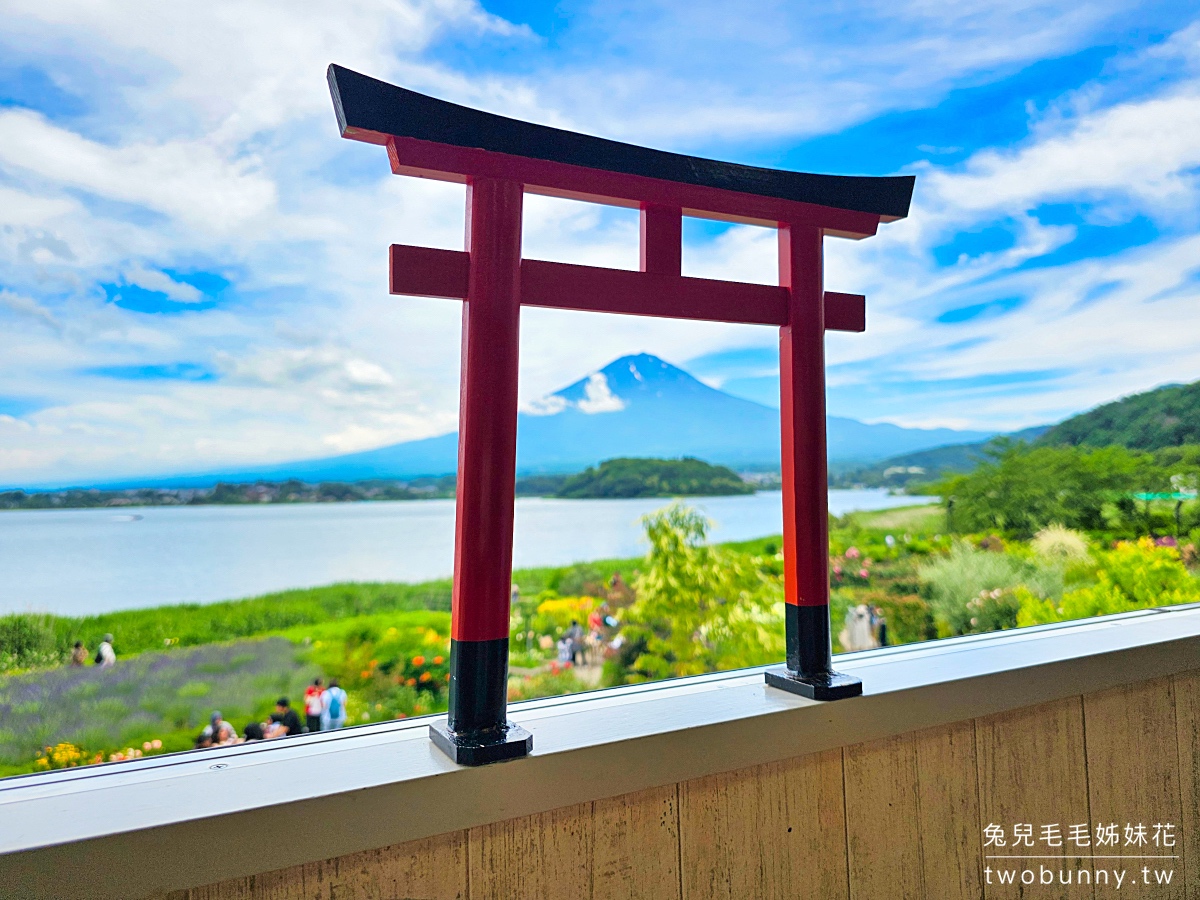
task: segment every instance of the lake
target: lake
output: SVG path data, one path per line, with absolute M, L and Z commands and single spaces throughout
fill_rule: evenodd
M 343 581 L 422 581 L 451 575 L 453 563 L 454 500 L 419 501 L 0 512 L 0 613 L 34 610 L 73 615 L 186 602 L 203 603 Z M 582 500 L 523 498 L 517 501 L 513 565 L 519 568 L 640 555 L 646 551 L 638 518 L 668 503 L 664 499 Z M 718 541 L 748 539 L 781 532 L 781 493 L 763 492 L 751 495 L 689 499 L 716 523 L 710 537 Z M 891 495 L 881 490 L 829 490 L 829 506 L 833 514 L 924 503 L 926 499 Z

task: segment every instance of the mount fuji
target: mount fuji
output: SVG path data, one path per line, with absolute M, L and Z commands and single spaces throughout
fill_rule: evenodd
M 520 473 L 571 473 L 614 457 L 693 457 L 742 469 L 779 466 L 780 426 L 778 410 L 715 389 L 659 358 L 645 353 L 622 357 L 566 387 L 525 406 L 519 413 L 517 466 Z M 457 432 L 338 456 L 153 480 L 157 486 L 184 486 L 226 481 L 274 481 L 295 478 L 310 482 L 403 479 L 454 473 L 457 462 Z M 988 433 L 937 429 L 909 429 L 889 424 L 865 424 L 849 418 L 827 418 L 829 461 L 867 463 L 902 453 L 988 438 Z

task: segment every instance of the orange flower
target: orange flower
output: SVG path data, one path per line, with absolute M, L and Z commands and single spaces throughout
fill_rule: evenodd
M 440 655 L 434 657 L 433 662 L 436 665 L 441 665 L 444 661 L 444 657 Z
M 428 671 L 421 674 L 420 679 L 419 677 L 420 682 L 424 683 L 430 681 L 432 677 Z
M 364 670 L 361 672 L 361 676 L 364 680 L 369 678 L 371 674 L 369 670 Z
M 413 657 L 412 662 L 413 666 L 423 666 L 425 663 L 425 659 L 423 655 L 420 655 Z
M 416 685 L 416 679 L 409 677 L 405 682 L 406 685 L 411 687 Z
M 407 714 L 401 712 L 397 714 L 396 718 L 398 719 L 402 719 L 407 718 Z
M 449 672 L 445 674 L 445 679 L 448 683 L 450 681 L 451 677 L 450 673 Z

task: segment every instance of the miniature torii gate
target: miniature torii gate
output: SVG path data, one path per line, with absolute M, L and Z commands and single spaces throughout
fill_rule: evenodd
M 532 749 L 532 735 L 506 719 L 507 670 L 516 450 L 519 316 L 520 305 L 780 326 L 786 665 L 767 672 L 768 685 L 827 701 L 861 694 L 859 680 L 831 670 L 824 355 L 824 330 L 864 331 L 865 299 L 823 290 L 823 236 L 859 239 L 876 234 L 878 224 L 907 216 L 914 182 L 912 177 L 875 178 L 819 175 L 764 169 L 672 154 L 497 116 L 421 95 L 331 64 L 328 79 L 342 137 L 386 146 L 394 173 L 467 184 L 466 245 L 462 252 L 392 244 L 390 255 L 390 293 L 463 300 L 459 452 L 448 721 L 430 726 L 433 741 L 454 760 L 470 766 L 525 755 Z M 641 209 L 641 263 L 639 272 L 521 259 L 522 203 L 525 192 Z M 681 276 L 681 228 L 683 215 L 775 227 L 779 236 L 779 287 Z

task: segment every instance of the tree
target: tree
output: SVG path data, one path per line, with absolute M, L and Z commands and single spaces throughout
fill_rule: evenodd
M 630 649 L 625 680 L 646 680 L 695 674 L 777 661 L 784 655 L 782 585 L 759 568 L 754 557 L 708 545 L 705 541 L 710 524 L 698 511 L 677 502 L 642 519 L 651 546 L 644 572 L 635 580 L 636 602 L 629 608 L 623 632 Z
M 1162 490 L 1168 479 L 1150 454 L 1121 447 L 1090 448 L 1073 446 L 1031 447 L 1021 442 L 999 441 L 986 452 L 991 456 L 972 473 L 947 479 L 938 488 L 946 502 L 952 501 L 953 529 L 960 532 L 1002 531 L 1026 539 L 1041 528 L 1054 523 L 1091 532 L 1106 528 L 1105 506 L 1123 502 L 1131 506 L 1131 492 Z

